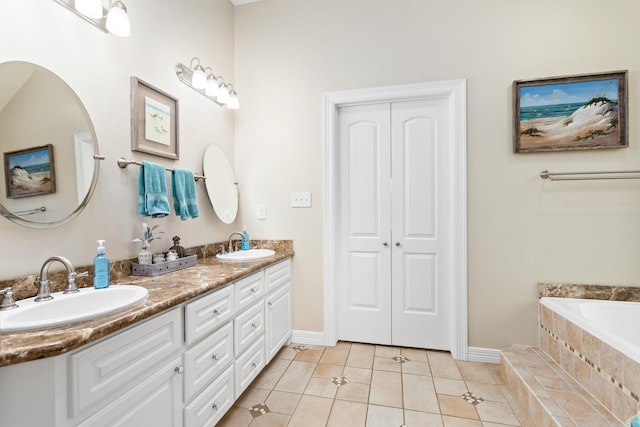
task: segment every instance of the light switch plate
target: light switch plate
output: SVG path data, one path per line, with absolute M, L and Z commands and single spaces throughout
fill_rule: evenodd
M 266 210 L 266 205 L 262 203 L 257 205 L 257 219 L 259 220 L 263 220 L 267 219 Z
M 291 207 L 312 207 L 311 198 L 311 192 L 291 192 Z

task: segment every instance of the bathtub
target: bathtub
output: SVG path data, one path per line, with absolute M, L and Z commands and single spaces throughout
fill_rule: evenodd
M 640 302 L 612 301 L 585 299 L 542 297 L 539 302 L 544 306 L 573 323 L 581 329 L 586 331 L 598 339 L 640 364 Z

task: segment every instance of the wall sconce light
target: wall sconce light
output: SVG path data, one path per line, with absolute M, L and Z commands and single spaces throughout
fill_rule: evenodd
M 120 37 L 128 37 L 130 34 L 130 24 L 126 7 L 121 0 L 53 0 L 73 12 L 91 24 L 103 31 L 108 32 Z
M 237 93 L 230 83 L 225 83 L 223 77 L 215 75 L 210 67 L 203 68 L 198 57 L 193 57 L 188 67 L 179 62 L 176 66 L 176 74 L 180 81 L 202 95 L 221 106 L 225 105 L 230 109 L 239 109 L 239 99 Z

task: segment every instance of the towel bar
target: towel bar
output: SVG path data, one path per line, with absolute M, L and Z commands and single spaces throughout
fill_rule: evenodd
M 614 171 L 596 171 L 574 172 L 550 172 L 546 170 L 540 171 L 540 178 L 552 181 L 579 180 L 599 180 L 622 179 L 640 179 L 640 170 Z
M 122 157 L 117 160 L 117 165 L 121 168 L 125 168 L 129 165 L 134 165 L 141 166 L 144 164 L 141 162 L 130 160 L 126 160 L 126 159 Z M 195 174 L 194 175 L 194 180 L 197 181 L 202 180 L 206 180 L 206 177 L 201 175 Z M 171 172 L 175 169 L 172 168 L 166 168 L 165 166 L 165 170 Z

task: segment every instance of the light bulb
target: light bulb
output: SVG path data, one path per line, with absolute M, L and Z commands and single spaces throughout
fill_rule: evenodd
M 92 19 L 101 19 L 103 16 L 103 10 L 101 0 L 75 0 L 75 8 L 79 13 Z
M 210 97 L 217 97 L 219 89 L 216 77 L 212 74 L 211 73 L 207 79 L 205 90 L 205 94 Z
M 106 29 L 115 35 L 121 37 L 128 37 L 130 34 L 130 24 L 125 5 L 119 0 L 112 5 L 112 6 L 107 15 L 106 22 Z
M 227 103 L 227 108 L 234 110 L 240 109 L 239 108 L 239 99 L 237 94 L 235 90 L 231 90 L 229 94 L 229 99 Z
M 196 89 L 203 89 L 206 87 L 207 83 L 207 79 L 202 66 L 198 64 L 195 68 L 192 75 L 192 86 Z
M 224 83 L 221 83 L 219 87 L 219 92 L 217 97 L 217 101 L 222 104 L 226 104 L 229 100 L 229 91 L 227 87 Z

